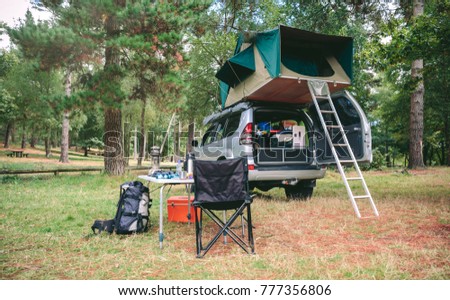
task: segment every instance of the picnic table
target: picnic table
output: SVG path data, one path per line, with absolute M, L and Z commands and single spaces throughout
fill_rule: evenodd
M 10 151 L 12 152 L 8 154 L 8 156 L 13 157 L 28 157 L 28 154 L 26 154 L 25 155 L 24 150 L 20 149 L 14 149 Z

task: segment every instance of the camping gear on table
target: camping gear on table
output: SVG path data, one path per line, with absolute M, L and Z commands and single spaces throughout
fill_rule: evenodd
M 111 234 L 115 231 L 118 234 L 126 234 L 147 232 L 149 224 L 149 210 L 152 202 L 149 198 L 149 190 L 141 181 L 134 181 L 132 182 L 126 182 L 120 186 L 120 196 L 116 213 L 115 218 L 110 220 L 96 220 L 92 226 L 93 234 L 98 234 L 105 231 Z

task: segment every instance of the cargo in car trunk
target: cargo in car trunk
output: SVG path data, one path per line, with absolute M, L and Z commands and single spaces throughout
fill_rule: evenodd
M 311 126 L 306 114 L 299 108 L 289 107 L 286 109 L 266 108 L 255 109 L 254 140 L 254 150 L 255 162 L 259 165 L 264 165 L 268 166 L 272 165 L 289 164 L 310 164 L 312 161 L 312 151 L 310 147 L 310 138 L 308 133 Z

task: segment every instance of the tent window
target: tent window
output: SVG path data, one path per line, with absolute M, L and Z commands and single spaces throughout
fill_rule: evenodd
M 292 48 L 288 49 L 282 49 L 281 60 L 284 66 L 294 72 L 308 76 L 321 77 L 329 77 L 334 75 L 334 71 L 326 59 L 325 55 L 320 54 L 308 53 L 304 50 Z

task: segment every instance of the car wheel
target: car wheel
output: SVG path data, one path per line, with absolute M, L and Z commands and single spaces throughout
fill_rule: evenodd
M 289 199 L 305 201 L 311 198 L 313 193 L 313 187 L 305 187 L 296 185 L 294 186 L 288 186 L 284 187 L 286 196 Z

